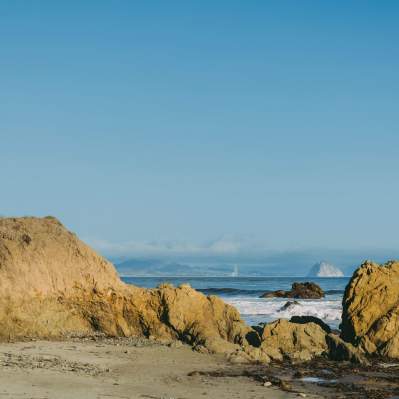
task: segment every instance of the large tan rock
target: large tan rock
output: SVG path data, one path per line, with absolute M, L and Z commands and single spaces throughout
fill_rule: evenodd
M 371 354 L 375 353 L 392 358 L 399 359 L 399 262 L 394 261 L 381 265 L 366 261 L 360 268 L 356 270 L 345 291 L 343 302 L 343 311 L 341 329 L 341 336 L 344 340 L 362 348 L 365 352 Z
M 105 260 L 63 227 L 54 217 L 41 218 L 16 218 L 0 219 L 0 339 L 31 337 L 57 337 L 73 334 L 92 334 L 98 332 L 118 336 L 144 335 L 167 340 L 179 339 L 206 351 L 231 354 L 250 346 L 245 337 L 253 331 L 242 321 L 237 310 L 214 296 L 207 297 L 188 286 L 177 288 L 167 285 L 154 289 L 144 289 L 124 284 L 119 278 L 112 264 Z
M 207 297 L 187 285 L 183 285 L 178 288 L 166 285 L 158 289 L 149 291 L 150 295 L 155 297 L 140 303 L 136 308 L 141 317 L 149 321 L 150 335 L 158 335 L 179 339 L 196 347 L 203 346 L 212 352 L 223 353 L 230 353 L 247 344 L 245 336 L 252 330 L 241 319 L 239 313 L 234 307 L 227 305 L 219 298 L 215 296 Z M 159 334 L 160 321 L 168 328 L 166 334 Z M 155 302 L 155 312 L 151 314 L 148 310 L 148 304 Z M 158 316 L 159 311 L 163 312 Z
M 3 298 L 9 295 L 13 298 L 33 295 L 42 296 L 57 294 L 71 295 L 77 288 L 105 290 L 109 288 L 119 289 L 123 286 L 112 264 L 98 255 L 89 247 L 82 242 L 72 233 L 66 230 L 58 220 L 52 217 L 40 218 L 26 217 L 28 218 L 0 218 L 0 294 Z
M 265 325 L 261 339 L 262 341 L 260 349 L 273 360 L 282 360 L 285 358 L 295 361 L 307 361 L 326 352 L 328 348 L 326 340 L 327 331 L 323 329 L 321 325 L 313 322 L 303 323 L 296 323 L 284 319 L 280 319 Z

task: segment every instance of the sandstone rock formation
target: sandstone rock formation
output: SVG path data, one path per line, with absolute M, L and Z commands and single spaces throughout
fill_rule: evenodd
M 120 290 L 123 286 L 112 264 L 108 262 L 83 243 L 72 233 L 66 230 L 58 220 L 52 217 L 41 218 L 0 218 L 0 294 L 3 298 L 9 296 L 15 297 L 58 295 L 70 295 L 79 288 L 91 290 L 96 289 L 102 291 L 112 288 Z
M 176 288 L 167 285 L 149 290 L 127 285 L 120 280 L 112 264 L 105 260 L 63 227 L 54 217 L 42 218 L 16 218 L 0 219 L 0 339 L 21 338 L 29 336 L 40 337 L 63 336 L 73 334 L 92 334 L 97 332 L 121 336 L 144 335 L 166 340 L 179 339 L 201 349 L 214 352 L 233 353 L 249 346 L 246 337 L 253 329 L 245 325 L 236 309 L 226 304 L 217 297 L 204 295 L 187 286 Z
M 290 291 L 280 290 L 275 291 L 271 292 L 267 292 L 262 295 L 261 294 L 261 298 L 270 298 L 274 297 L 289 298 L 314 299 L 319 299 L 324 297 L 324 293 L 322 289 L 316 284 L 312 282 L 298 283 L 293 283 Z
M 380 265 L 367 261 L 360 268 L 356 270 L 346 288 L 343 300 L 343 309 L 341 329 L 341 337 L 346 341 L 362 349 L 369 354 L 376 354 L 392 358 L 399 359 L 399 261 L 393 261 Z
M 326 336 L 329 331 L 324 330 L 321 325 L 313 322 L 303 323 L 296 323 L 284 319 L 280 319 L 265 325 L 261 338 L 261 344 L 260 349 L 273 360 L 282 360 L 285 358 L 295 361 L 307 361 L 322 354 L 327 351 L 328 347 L 326 341 Z

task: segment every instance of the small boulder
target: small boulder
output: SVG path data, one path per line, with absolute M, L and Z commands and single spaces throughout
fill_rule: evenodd
M 295 306 L 296 305 L 301 305 L 298 301 L 294 300 L 296 301 L 287 301 L 279 310 L 279 312 L 284 311 Z
M 298 323 L 294 323 L 284 319 L 279 319 L 274 322 L 265 325 L 261 339 L 262 341 L 260 349 L 273 360 L 281 360 L 287 358 L 293 361 L 307 361 L 327 351 L 326 332 L 319 324 L 312 322 L 302 324 Z
M 242 364 L 249 363 L 253 360 L 251 356 L 245 352 L 241 350 L 238 350 L 234 352 L 228 355 L 227 354 L 227 358 L 231 363 L 236 364 Z

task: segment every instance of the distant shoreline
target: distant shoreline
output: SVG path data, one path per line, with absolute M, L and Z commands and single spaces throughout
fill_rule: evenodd
M 133 275 L 127 275 L 118 273 L 121 278 L 216 278 L 225 279 L 227 278 L 232 279 L 249 278 L 253 279 L 262 278 L 281 278 L 312 279 L 346 279 L 352 276 L 346 276 L 318 277 L 296 276 L 280 276 L 276 275 L 268 276 L 256 276 L 248 275 L 250 276 L 245 275 L 235 276 L 213 276 L 191 275 Z

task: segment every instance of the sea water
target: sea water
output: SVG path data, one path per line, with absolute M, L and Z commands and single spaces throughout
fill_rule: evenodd
M 218 295 L 226 302 L 236 307 L 245 321 L 251 325 L 272 321 L 282 317 L 288 319 L 295 315 L 302 316 L 314 316 L 321 319 L 333 328 L 338 328 L 341 320 L 342 306 L 342 299 L 345 287 L 349 281 L 348 277 L 332 278 L 268 277 L 122 277 L 124 282 L 147 288 L 153 288 L 162 283 L 169 283 L 175 286 L 186 283 L 207 295 Z M 289 290 L 293 282 L 304 282 L 311 281 L 316 283 L 325 291 L 326 295 L 323 299 L 318 300 L 294 299 L 299 303 L 283 309 L 284 304 L 288 301 L 293 301 L 293 299 L 281 298 L 259 298 L 263 293 L 278 290 Z

